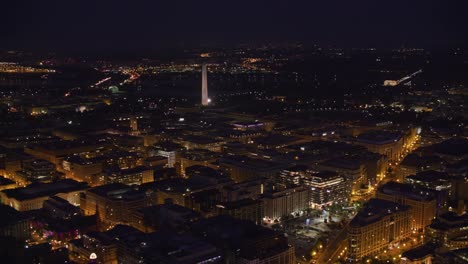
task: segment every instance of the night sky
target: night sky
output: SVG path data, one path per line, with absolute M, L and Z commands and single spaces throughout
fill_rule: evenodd
M 468 1 L 462 0 L 421 1 L 417 0 L 321 0 L 298 1 L 220 0 L 188 0 L 184 1 L 170 0 L 62 0 L 58 1 L 42 0 L 4 0 L 0 20 L 1 37 L 0 49 L 16 49 L 54 51 L 76 51 L 111 52 L 135 50 L 143 51 L 171 47 L 192 47 L 202 45 L 234 45 L 244 42 L 308 41 L 338 47 L 466 47 L 468 35 Z

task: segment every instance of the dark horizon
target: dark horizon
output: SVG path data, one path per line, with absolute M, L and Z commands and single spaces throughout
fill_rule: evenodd
M 0 44 L 0 50 L 18 50 L 47 52 L 96 53 L 153 53 L 160 50 L 177 50 L 189 48 L 221 46 L 234 46 L 244 43 L 265 43 L 294 42 L 315 43 L 326 47 L 359 48 L 392 48 L 407 47 L 437 49 L 444 48 L 467 47 L 468 19 L 463 12 L 467 6 L 466 1 L 453 1 L 449 4 L 441 1 L 424 2 L 420 1 L 388 1 L 384 3 L 366 0 L 352 3 L 341 1 L 315 3 L 299 1 L 284 3 L 277 1 L 259 1 L 252 3 L 248 1 L 224 2 L 211 1 L 178 3 L 157 1 L 145 1 L 137 3 L 123 0 L 111 1 L 39 1 L 24 0 L 6 4 L 6 12 L 0 20 L 4 27 L 3 40 Z

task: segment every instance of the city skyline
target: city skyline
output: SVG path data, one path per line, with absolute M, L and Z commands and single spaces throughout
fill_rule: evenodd
M 6 2 L 6 11 L 0 18 L 0 230 L 0 263 L 30 263 L 123 264 L 131 263 L 220 264 L 466 264 L 468 257 L 468 135 L 467 108 L 468 84 L 467 1 L 243 1 L 226 1 L 22 0 Z

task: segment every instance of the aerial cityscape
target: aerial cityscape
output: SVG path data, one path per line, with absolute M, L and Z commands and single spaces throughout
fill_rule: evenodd
M 392 5 L 372 1 L 333 3 L 289 3 L 254 1 L 188 1 L 184 4 L 167 1 L 26 1 L 6 4 L 6 15 L 0 19 L 4 30 L 0 47 L 0 263 L 136 264 L 141 263 L 310 264 L 347 263 L 402 264 L 468 263 L 468 19 L 464 3 L 439 3 L 392 1 Z

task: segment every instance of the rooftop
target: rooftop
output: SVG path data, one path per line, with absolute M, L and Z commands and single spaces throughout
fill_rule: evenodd
M 258 200 L 248 199 L 244 199 L 240 200 L 221 203 L 216 206 L 223 209 L 225 209 L 229 210 L 241 208 L 247 206 L 258 204 L 262 204 L 262 202 Z
M 141 199 L 144 195 L 144 191 L 137 189 L 131 187 L 121 183 L 112 183 L 92 188 L 88 190 L 89 193 L 93 193 L 99 196 L 114 200 L 136 200 Z
M 358 135 L 356 139 L 358 142 L 370 144 L 374 144 L 381 145 L 388 144 L 396 142 L 400 140 L 402 136 L 402 134 L 398 132 L 382 131 L 371 131 Z
M 229 156 L 231 157 L 221 158 L 220 163 L 241 167 L 248 169 L 255 170 L 273 170 L 283 166 L 282 165 L 282 164 L 274 162 L 261 159 L 255 159 L 244 156 Z
M 434 200 L 435 196 L 433 192 L 428 190 L 424 190 L 413 186 L 409 184 L 405 184 L 396 182 L 389 182 L 379 188 L 378 191 L 384 194 L 396 196 L 401 196 L 406 197 L 412 200 L 427 201 Z
M 351 227 L 358 227 L 365 226 L 371 224 L 380 220 L 385 216 L 390 215 L 394 213 L 409 210 L 409 206 L 407 206 L 385 200 L 377 199 L 370 199 L 366 204 L 351 221 L 350 224 Z
M 52 183 L 36 183 L 20 188 L 4 190 L 2 192 L 6 194 L 8 197 L 17 199 L 18 200 L 24 200 L 47 196 L 51 196 L 55 195 L 59 193 L 64 193 L 78 191 L 82 190 L 83 191 L 87 189 L 88 185 L 83 182 L 78 182 L 70 179 L 67 179 Z
M 435 246 L 431 244 L 424 244 L 424 245 L 411 249 L 402 253 L 402 257 L 413 261 L 421 259 L 433 254 L 435 249 Z
M 416 154 L 412 153 L 410 153 L 405 157 L 401 163 L 402 166 L 418 167 L 425 167 L 429 165 L 436 164 L 440 164 L 444 162 L 444 160 L 437 156 L 432 156 L 434 155 L 428 156 L 420 156 Z
M 13 224 L 27 218 L 27 216 L 23 213 L 17 211 L 9 206 L 0 204 L 0 215 L 3 217 L 0 217 L 0 227 L 3 227 L 8 225 Z
M 7 178 L 0 176 L 0 186 L 15 184 L 15 182 Z

